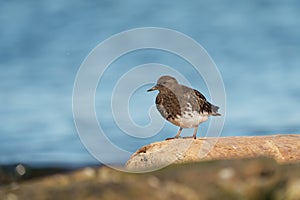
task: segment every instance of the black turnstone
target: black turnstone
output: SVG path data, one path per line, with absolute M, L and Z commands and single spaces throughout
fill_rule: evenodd
M 156 90 L 160 90 L 156 98 L 156 106 L 161 115 L 167 120 L 175 125 L 180 127 L 179 130 L 175 136 L 175 139 L 179 137 L 183 128 L 194 128 L 193 138 L 196 139 L 196 135 L 198 130 L 198 126 L 203 122 L 207 121 L 209 116 L 221 116 L 218 112 L 219 107 L 211 104 L 206 99 L 200 92 L 196 90 L 183 85 L 180 85 L 174 77 L 168 76 L 161 76 L 158 80 L 156 85 L 147 91 L 148 92 Z

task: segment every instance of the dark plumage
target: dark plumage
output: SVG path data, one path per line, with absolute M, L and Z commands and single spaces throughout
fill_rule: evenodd
M 221 115 L 218 112 L 219 107 L 211 104 L 206 99 L 200 92 L 196 90 L 183 85 L 178 84 L 177 80 L 173 77 L 169 76 L 161 76 L 158 80 L 156 85 L 147 91 L 160 90 L 156 98 L 156 105 L 158 110 L 163 117 L 175 125 L 181 127 L 175 137 L 178 138 L 183 128 L 195 128 L 193 136 L 196 140 L 196 136 L 199 124 L 207 120 L 209 116 L 217 116 Z

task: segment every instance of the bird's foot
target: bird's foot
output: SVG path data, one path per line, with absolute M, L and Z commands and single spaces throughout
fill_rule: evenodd
M 188 139 L 193 138 L 194 140 L 198 139 L 196 140 L 207 140 L 207 138 L 203 138 L 199 137 L 197 138 L 193 136 L 189 136 L 185 137 L 181 137 L 184 139 Z
M 178 139 L 182 137 L 170 137 L 172 138 L 168 138 L 164 139 L 167 140 Z
M 191 138 L 196 139 L 196 137 L 192 136 L 185 136 L 187 137 L 183 137 L 183 139 L 187 139 Z
M 166 138 L 165 140 L 179 139 L 191 139 L 192 138 L 196 140 L 196 139 L 201 140 L 206 140 L 206 138 L 197 138 L 193 136 L 188 136 L 184 137 L 176 137 Z

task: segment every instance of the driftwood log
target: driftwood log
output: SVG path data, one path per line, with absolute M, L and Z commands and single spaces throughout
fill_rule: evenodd
M 274 159 L 279 163 L 288 163 L 300 161 L 300 135 L 294 134 L 290 134 L 288 135 L 251 136 L 222 137 L 218 138 L 198 138 L 197 140 L 184 138 L 167 140 L 150 144 L 143 147 L 136 151 L 131 157 L 126 164 L 127 169 L 132 170 L 137 170 L 146 171 L 164 167 L 173 163 L 180 163 L 193 162 L 203 160 L 232 159 L 260 157 L 270 157 Z

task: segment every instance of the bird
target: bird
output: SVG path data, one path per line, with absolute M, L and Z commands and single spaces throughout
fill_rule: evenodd
M 204 122 L 207 121 L 210 116 L 218 116 L 222 115 L 218 112 L 219 107 L 214 105 L 207 101 L 204 95 L 197 90 L 178 83 L 178 81 L 174 77 L 167 75 L 159 77 L 155 86 L 147 90 L 147 92 L 158 90 L 159 92 L 157 96 L 155 101 L 157 110 L 159 111 L 163 118 L 175 125 L 180 127 L 178 131 L 174 138 L 179 138 L 183 128 L 194 128 L 193 137 L 195 140 L 199 125 Z

